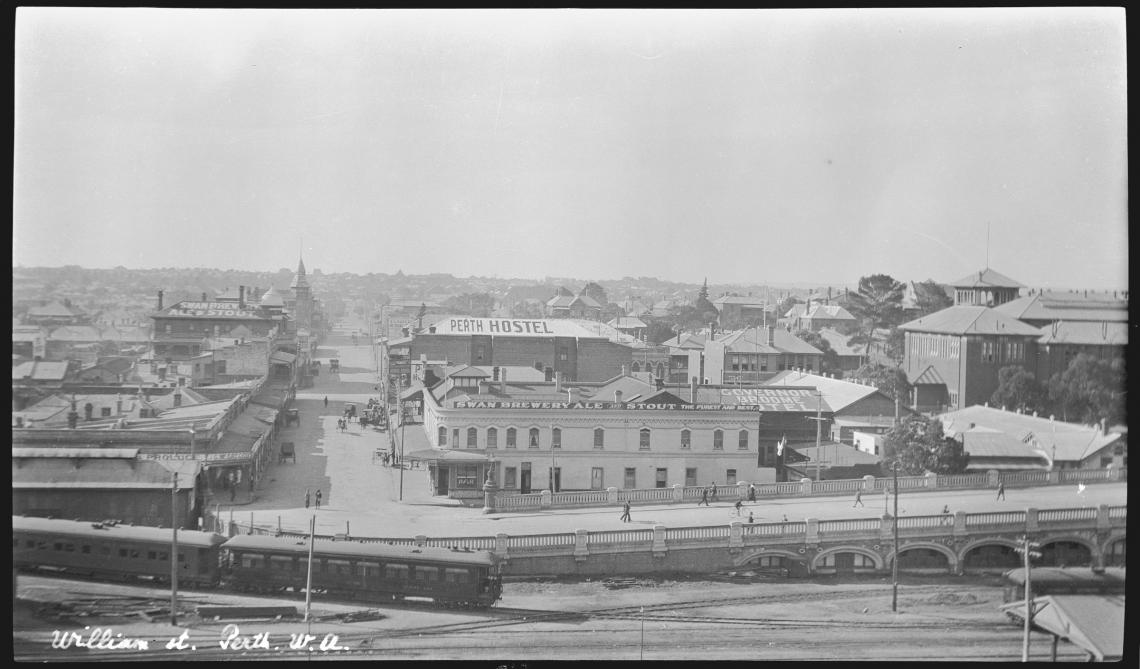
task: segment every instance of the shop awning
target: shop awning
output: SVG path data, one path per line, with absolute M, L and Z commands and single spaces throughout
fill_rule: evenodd
M 486 455 L 476 453 L 444 449 L 431 448 L 412 452 L 405 455 L 406 459 L 421 461 L 434 461 L 454 463 L 472 463 L 481 462 L 486 463 L 491 462 Z
M 1123 596 L 1091 595 L 1052 595 L 1033 598 L 1033 626 L 1073 643 L 1089 653 L 1098 661 L 1120 661 L 1123 655 L 1125 605 Z M 1025 604 L 1023 600 L 1001 606 L 1001 610 L 1012 618 L 1024 622 Z

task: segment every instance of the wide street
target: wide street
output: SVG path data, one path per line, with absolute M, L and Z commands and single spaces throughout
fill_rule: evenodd
M 324 363 L 313 387 L 298 390 L 295 406 L 301 411 L 301 426 L 286 429 L 280 439 L 296 443 L 296 462 L 273 463 L 248 506 L 220 507 L 221 515 L 247 526 L 251 517 L 257 526 L 307 531 L 310 517 L 316 515 L 318 534 L 349 533 L 356 536 L 403 537 L 422 535 L 433 537 L 486 536 L 502 533 L 513 535 L 630 528 L 619 520 L 621 507 L 484 514 L 482 509 L 462 507 L 457 501 L 431 495 L 426 468 L 404 470 L 401 499 L 401 469 L 384 466 L 373 452 L 389 448 L 389 433 L 352 424 L 345 433 L 335 427 L 345 402 L 366 403 L 369 397 L 379 397 L 376 365 L 365 334 L 359 337 L 357 346 L 351 344 L 352 331 L 367 332 L 367 325 L 357 323 L 336 329 L 316 354 Z M 738 518 L 730 500 L 699 508 L 695 504 L 634 506 L 631 514 L 633 527 L 722 525 L 738 520 L 747 521 L 750 511 L 756 523 L 809 518 L 830 519 L 881 516 L 885 510 L 883 495 L 863 495 L 864 507 L 854 507 L 852 496 L 764 500 L 746 505 Z M 902 493 L 899 502 L 900 515 L 938 514 L 947 504 L 951 511 L 976 512 L 1126 504 L 1126 482 L 1088 485 L 1081 495 L 1075 485 L 1007 489 L 1005 501 L 995 501 L 995 490 Z M 403 431 L 406 453 L 431 447 L 420 425 L 408 425 Z M 322 509 L 304 508 L 305 491 L 322 490 Z M 327 359 L 340 359 L 341 373 L 329 373 Z M 400 428 L 394 432 L 399 444 Z

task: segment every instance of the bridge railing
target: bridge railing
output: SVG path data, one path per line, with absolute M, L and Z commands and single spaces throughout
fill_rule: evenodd
M 1024 526 L 1026 515 L 1026 511 L 1007 511 L 1003 512 L 973 513 L 966 514 L 966 524 L 967 528 L 989 527 L 1020 524 Z
M 720 526 L 706 526 L 675 528 L 666 528 L 665 537 L 666 542 L 695 541 L 699 541 L 719 539 L 726 539 L 729 535 L 729 526 L 718 525 Z
M 571 546 L 575 544 L 576 537 L 575 533 L 560 533 L 558 534 L 549 534 L 509 536 L 506 542 L 506 548 L 511 551 L 526 550 L 538 550 L 566 546 Z
M 525 511 L 548 508 L 601 507 L 628 502 L 638 504 L 668 504 L 697 502 L 708 486 L 675 486 L 665 488 L 568 491 L 551 494 L 534 493 L 522 494 L 505 491 L 496 492 L 494 512 Z M 1108 469 L 1036 471 L 1006 473 L 999 476 L 996 471 L 949 475 L 899 476 L 897 488 L 901 491 L 930 491 L 944 489 L 987 489 L 996 487 L 999 479 L 1008 487 L 1019 487 L 1121 481 L 1126 480 L 1126 468 Z M 880 492 L 894 489 L 894 477 L 881 476 L 856 479 L 809 480 L 763 483 L 752 483 L 758 499 L 853 494 L 857 491 Z M 717 485 L 716 501 L 733 501 L 747 496 L 748 484 Z
M 1071 524 L 1075 522 L 1094 521 L 1097 519 L 1098 511 L 1096 508 L 1073 508 L 1069 509 L 1046 509 L 1037 511 L 1037 521 L 1040 526 L 1063 524 Z
M 863 518 L 861 519 L 833 520 L 820 521 L 818 525 L 818 530 L 821 537 L 839 534 L 864 533 L 872 533 L 878 531 L 882 525 L 881 519 L 875 518 Z
M 623 530 L 609 531 L 589 532 L 588 545 L 622 544 L 641 544 L 652 541 L 653 535 L 653 530 L 649 529 L 640 529 L 636 530 Z

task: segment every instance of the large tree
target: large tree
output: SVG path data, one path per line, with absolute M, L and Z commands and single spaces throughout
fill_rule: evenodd
M 946 292 L 939 283 L 932 280 L 914 283 L 916 298 L 916 305 L 920 317 L 940 311 L 953 305 L 953 299 Z
M 897 399 L 904 404 L 908 402 L 912 388 L 911 384 L 907 381 L 906 374 L 899 368 L 876 363 L 866 363 L 847 375 L 847 379 L 875 387 L 892 399 Z
M 861 327 L 861 337 L 851 339 L 852 345 L 862 344 L 866 346 L 866 354 L 869 356 L 875 330 L 893 328 L 903 322 L 904 314 L 901 306 L 905 285 L 886 274 L 876 274 L 861 278 L 856 292 L 850 294 L 847 309 L 859 322 Z
M 698 315 L 705 321 L 712 321 L 717 319 L 719 313 L 715 305 L 709 299 L 708 295 L 707 278 L 706 278 L 699 292 L 694 306 Z
M 799 330 L 793 334 L 801 340 L 821 351 L 823 355 L 820 372 L 826 374 L 833 374 L 841 371 L 841 367 L 838 354 L 831 346 L 827 339 L 817 332 L 806 330 Z
M 1126 372 L 1123 358 L 1107 360 L 1081 353 L 1076 356 L 1065 371 L 1053 375 L 1049 383 L 1048 394 L 1065 421 L 1078 421 L 1091 424 L 1104 420 L 1109 424 L 1125 422 L 1125 390 Z
M 968 463 L 968 455 L 964 453 L 961 443 L 944 436 L 942 425 L 938 419 L 912 414 L 902 420 L 885 434 L 881 468 L 885 475 L 891 475 L 894 463 L 898 462 L 900 475 L 919 476 L 929 471 L 938 474 L 955 474 L 964 471 Z
M 1000 368 L 998 372 L 998 387 L 991 396 L 990 401 L 993 405 L 1029 413 L 1045 411 L 1047 402 L 1047 392 L 1043 385 L 1036 380 L 1034 374 L 1017 365 L 1011 365 Z

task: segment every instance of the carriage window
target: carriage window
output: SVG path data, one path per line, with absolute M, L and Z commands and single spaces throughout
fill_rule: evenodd
M 35 540 L 34 540 L 28 539 L 30 540 L 26 540 L 26 548 L 32 548 L 36 547 L 36 543 Z
M 470 576 L 468 571 L 463 569 L 444 568 L 445 582 L 459 584 L 468 583 L 471 581 Z
M 111 555 L 111 548 L 108 546 L 103 546 L 100 550 L 101 554 L 107 556 Z
M 124 548 L 120 548 L 118 552 L 120 558 L 121 557 L 126 558 L 128 555 L 128 550 Z
M 88 545 L 82 545 L 81 548 L 81 553 L 86 554 L 90 554 L 91 552 L 91 547 Z
M 74 552 L 74 544 L 68 543 L 67 542 L 64 546 L 63 550 L 66 552 Z
M 38 550 L 45 550 L 49 548 L 50 544 L 49 543 L 45 541 L 40 541 L 37 547 Z
M 136 549 L 130 549 L 129 554 L 130 558 L 137 559 L 140 557 L 140 551 Z
M 294 562 L 292 557 L 278 556 L 269 556 L 269 568 L 273 570 L 284 571 L 292 571 Z
M 169 559 L 169 555 L 167 552 L 163 551 L 158 553 L 158 557 L 157 559 L 161 561 L 166 561 Z
M 54 545 L 54 550 L 59 551 L 63 550 L 63 546 L 62 542 L 55 542 Z
M 154 560 L 158 559 L 157 558 L 157 552 L 153 551 L 148 551 L 147 555 L 147 559 Z
M 255 569 L 259 567 L 258 555 L 242 554 L 241 557 L 241 564 L 242 568 L 251 569 Z
M 387 563 L 384 566 L 385 579 L 408 580 L 410 568 L 405 564 L 395 564 Z
M 350 562 L 346 560 L 329 559 L 325 561 L 328 566 L 327 572 L 340 575 L 350 575 L 352 571 Z

